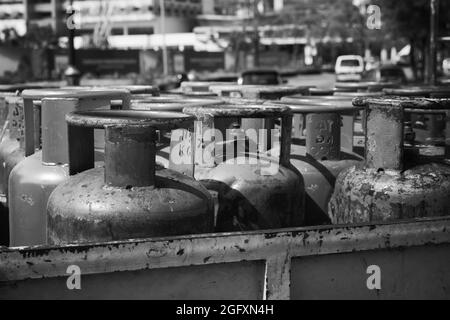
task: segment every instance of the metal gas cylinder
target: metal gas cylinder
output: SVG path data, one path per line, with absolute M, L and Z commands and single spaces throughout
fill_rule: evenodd
M 65 116 L 72 111 L 96 109 L 104 106 L 103 99 L 107 99 L 112 92 L 103 91 L 104 96 L 98 95 L 97 99 L 102 103 L 96 104 L 97 100 L 91 101 L 91 93 L 88 100 L 85 99 L 86 93 L 78 92 L 78 98 L 44 98 L 41 103 L 42 117 L 42 151 L 35 152 L 18 163 L 10 173 L 8 188 L 10 236 L 10 246 L 24 246 L 45 244 L 47 239 L 47 217 L 46 213 L 47 201 L 50 194 L 57 185 L 68 178 L 68 146 Z M 32 130 L 26 126 L 34 124 L 25 122 L 25 131 Z M 25 119 L 29 110 L 25 109 Z
M 293 141 L 291 149 L 291 163 L 300 173 L 304 183 L 305 191 L 305 225 L 329 224 L 330 220 L 328 216 L 328 203 L 334 190 L 336 178 L 341 171 L 358 163 L 364 159 L 348 150 L 341 148 L 341 141 L 342 137 L 352 142 L 353 126 L 342 126 L 341 115 L 352 116 L 358 112 L 358 108 L 354 107 L 349 103 L 341 103 L 335 102 L 327 104 L 287 104 L 295 115 L 301 114 L 305 121 L 305 132 L 304 136 L 293 130 Z
M 447 215 L 450 211 L 450 166 L 445 164 L 444 157 L 440 162 L 428 163 L 422 163 L 420 155 L 405 157 L 403 136 L 405 108 L 426 110 L 437 109 L 450 109 L 450 103 L 448 99 L 403 98 L 399 97 L 380 97 L 382 98 L 355 99 L 353 104 L 367 106 L 367 135 L 365 164 L 359 166 L 355 166 L 345 170 L 338 176 L 334 193 L 329 204 L 329 214 L 333 223 L 350 223 L 382 221 L 410 218 Z
M 190 116 L 181 113 L 126 110 L 99 110 L 73 113 L 67 116 L 69 144 L 69 169 L 71 177 L 54 189 L 48 201 L 48 242 L 54 244 L 91 241 L 109 241 L 136 238 L 157 237 L 211 232 L 213 228 L 213 203 L 208 191 L 198 182 L 182 174 L 155 165 L 155 130 L 167 130 L 179 127 L 194 119 Z M 93 128 L 105 129 L 105 168 L 94 168 Z
M 223 105 L 219 106 L 197 107 L 184 108 L 183 112 L 196 116 L 194 136 L 193 156 L 186 158 L 194 161 L 194 175 L 196 179 L 201 181 L 216 197 L 216 231 L 233 231 L 267 229 L 298 226 L 303 225 L 304 212 L 303 207 L 304 192 L 301 180 L 290 163 L 290 138 L 292 115 L 288 107 L 281 106 L 259 105 Z M 224 131 L 215 129 L 216 120 L 229 117 L 241 119 L 246 118 L 281 118 L 281 140 L 278 135 L 280 130 L 261 130 L 233 128 Z M 266 142 L 270 135 L 273 146 L 280 145 L 281 150 L 278 158 L 265 158 Z

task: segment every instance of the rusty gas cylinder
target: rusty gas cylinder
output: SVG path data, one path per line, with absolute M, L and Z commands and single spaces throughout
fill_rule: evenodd
M 294 128 L 292 135 L 293 139 L 291 150 L 291 163 L 300 172 L 305 188 L 305 225 L 329 224 L 330 220 L 328 216 L 328 202 L 334 190 L 336 178 L 341 171 L 362 161 L 364 159 L 350 150 L 341 147 L 341 140 L 353 141 L 353 121 L 348 125 L 342 124 L 341 115 L 352 119 L 359 109 L 353 106 L 350 101 L 338 101 L 331 102 L 327 100 L 321 104 L 296 103 L 287 104 L 295 115 L 301 115 L 305 120 L 305 131 L 304 136 L 297 133 Z
M 334 193 L 329 204 L 329 214 L 333 223 L 350 223 L 387 221 L 411 218 L 448 215 L 450 211 L 450 166 L 446 165 L 444 161 L 421 164 L 410 157 L 406 160 L 403 138 L 405 108 L 419 110 L 444 109 L 448 110 L 450 106 L 449 100 L 439 99 L 386 97 L 382 98 L 355 99 L 353 104 L 367 107 L 367 130 L 366 155 L 364 164 L 360 166 L 355 166 L 345 170 L 338 176 Z
M 183 113 L 195 115 L 197 119 L 195 126 L 194 137 L 193 156 L 186 158 L 194 161 L 194 176 L 204 184 L 217 199 L 216 208 L 216 231 L 231 231 L 269 229 L 303 225 L 303 218 L 304 214 L 303 205 L 304 190 L 298 175 L 293 169 L 289 159 L 292 114 L 288 107 L 281 106 L 259 105 L 223 105 L 219 106 L 197 107 L 184 108 Z M 256 130 L 248 129 L 244 131 L 238 126 L 222 131 L 215 128 L 216 120 L 229 117 L 241 119 L 246 118 L 281 118 L 281 139 L 279 130 Z M 281 150 L 278 157 L 265 157 L 267 137 L 272 136 L 272 146 L 280 145 Z
M 68 178 L 68 146 L 65 116 L 72 111 L 96 109 L 104 106 L 103 99 L 107 99 L 110 93 L 114 92 L 103 91 L 103 96 L 97 95 L 97 100 L 91 100 L 92 95 L 88 94 L 89 99 L 86 100 L 86 93 L 78 92 L 78 98 L 44 98 L 41 103 L 42 117 L 42 150 L 34 152 L 18 163 L 10 173 L 8 188 L 10 237 L 10 246 L 24 246 L 45 244 L 47 239 L 47 223 L 46 208 L 49 195 L 58 184 Z M 25 131 L 30 130 L 26 126 L 33 124 L 25 122 Z M 25 109 L 25 119 L 29 110 Z
M 48 242 L 54 244 L 77 242 L 108 241 L 127 239 L 181 235 L 212 232 L 213 228 L 213 203 L 208 191 L 198 182 L 182 174 L 155 165 L 155 130 L 169 130 L 192 123 L 193 117 L 178 113 L 129 110 L 99 110 L 97 111 L 75 112 L 67 116 L 69 143 L 69 172 L 73 176 L 55 188 L 48 201 Z M 105 168 L 94 168 L 93 128 L 105 129 Z

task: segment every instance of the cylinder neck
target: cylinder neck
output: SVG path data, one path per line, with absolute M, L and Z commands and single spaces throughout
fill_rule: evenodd
M 310 113 L 306 115 L 306 154 L 317 160 L 338 160 L 340 157 L 340 116 L 336 113 Z
M 385 104 L 370 103 L 367 112 L 366 155 L 366 167 L 381 170 L 403 170 L 403 119 L 404 111 L 402 107 L 393 105 Z
M 155 156 L 156 152 L 155 143 L 155 130 L 151 127 L 147 125 L 113 125 L 105 127 L 105 183 L 112 186 L 128 188 L 135 187 L 153 186 L 155 182 Z

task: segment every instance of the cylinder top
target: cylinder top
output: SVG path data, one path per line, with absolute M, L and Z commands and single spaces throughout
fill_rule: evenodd
M 178 127 L 182 124 L 188 122 L 193 121 L 195 117 L 186 114 L 175 112 L 149 111 L 129 110 L 94 110 L 90 111 L 80 111 L 74 112 L 66 116 L 66 120 L 70 125 L 95 128 L 101 129 L 108 125 L 122 125 L 126 124 L 133 125 L 146 124 L 153 127 L 155 129 L 165 129 L 167 130 Z
M 382 90 L 387 94 L 391 95 L 406 96 L 428 96 L 431 94 L 435 93 L 444 94 L 448 93 L 448 94 L 450 98 L 450 86 L 418 86 L 412 87 L 408 86 L 410 87 L 392 88 L 386 88 Z
M 281 105 L 245 105 L 227 104 L 217 106 L 207 106 L 187 107 L 183 109 L 183 113 L 184 113 L 196 116 L 197 118 L 201 118 L 205 116 L 220 117 L 232 117 L 253 118 L 276 117 L 287 116 L 292 114 L 291 110 L 287 106 Z
M 398 86 L 398 84 L 391 82 L 382 82 L 369 81 L 365 82 L 336 82 L 335 84 L 335 88 L 340 89 L 348 89 L 363 90 L 367 90 L 367 89 L 376 87 L 377 88 L 389 88 Z
M 185 81 L 181 83 L 181 88 L 183 92 L 206 92 L 210 91 L 210 87 L 216 85 L 225 85 L 223 86 L 230 85 L 237 85 L 237 83 L 235 82 L 224 82 L 204 81 Z
M 428 109 L 443 110 L 450 109 L 450 99 L 428 98 L 415 98 L 392 96 L 386 96 L 384 97 L 360 97 L 354 98 L 352 102 L 354 106 L 364 107 L 372 105 L 376 105 L 377 107 L 396 108 L 423 109 L 422 110 Z
M 210 91 L 220 94 L 225 91 L 232 91 L 241 92 L 245 96 L 246 93 L 253 94 L 263 94 L 265 93 L 270 94 L 274 94 L 278 93 L 280 94 L 289 95 L 307 92 L 310 87 L 308 86 L 291 86 L 269 85 L 239 85 L 215 85 L 210 87 Z
M 0 92 L 11 92 L 20 91 L 28 89 L 32 89 L 51 88 L 56 88 L 57 86 L 34 85 L 32 84 L 15 84 L 11 85 L 0 85 Z
M 142 100 L 132 101 L 131 105 L 131 109 L 136 110 L 162 111 L 175 111 L 182 112 L 184 107 L 192 106 L 194 107 L 200 105 L 204 106 L 213 105 L 219 105 L 224 103 L 219 100 L 208 100 L 204 99 L 199 101 L 200 100 L 192 100 L 188 99 L 186 100 L 175 103 L 159 103 L 147 102 L 146 100 Z
M 331 113 L 338 112 L 336 113 L 345 112 L 351 112 L 356 110 L 361 107 L 356 106 L 352 105 L 352 99 L 345 99 L 347 100 L 327 101 L 304 101 L 296 102 L 298 101 L 289 102 L 291 101 L 269 102 L 272 104 L 280 105 L 284 105 L 290 108 L 293 113 Z
M 114 89 L 92 88 L 87 89 L 36 89 L 24 90 L 21 95 L 23 99 L 40 99 L 50 97 L 80 98 L 103 98 L 106 96 L 111 99 L 129 97 L 130 93 L 126 90 L 122 89 Z

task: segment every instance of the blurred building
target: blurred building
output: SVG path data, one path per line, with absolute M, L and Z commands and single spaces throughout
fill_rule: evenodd
M 0 40 L 8 40 L 5 38 L 14 36 L 14 33 L 20 36 L 24 35 L 26 32 L 25 6 L 22 0 L 0 0 Z

